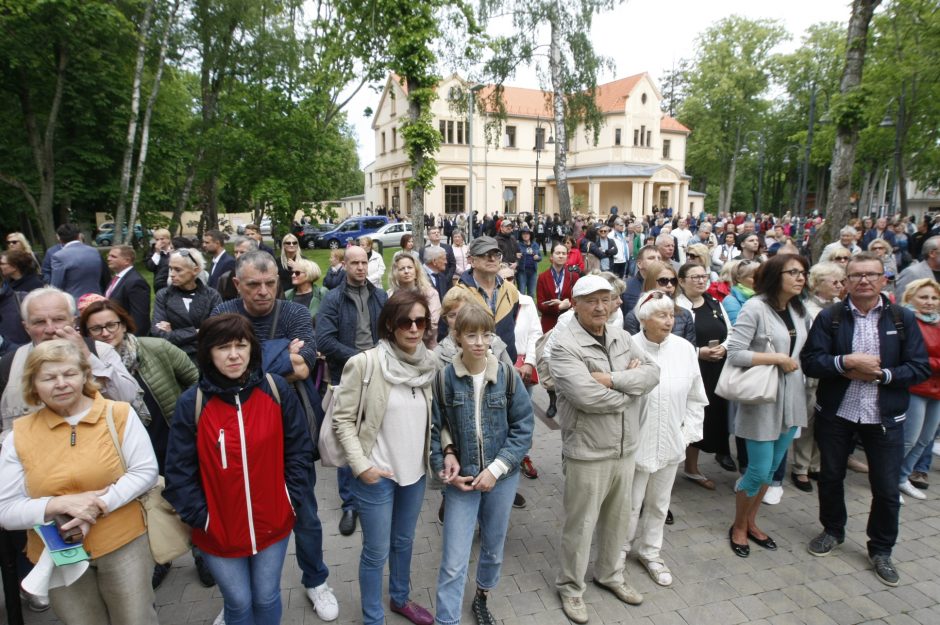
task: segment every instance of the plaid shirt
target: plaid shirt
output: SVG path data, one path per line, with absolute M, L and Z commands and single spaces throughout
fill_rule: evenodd
M 855 423 L 877 425 L 881 423 L 878 401 L 878 382 L 866 382 L 852 379 L 836 415 Z M 864 316 L 849 298 L 849 304 L 854 320 L 854 330 L 852 344 L 852 352 L 880 356 L 880 349 L 878 325 L 884 309 L 882 300 Z M 841 368 L 841 360 L 837 358 L 837 367 Z

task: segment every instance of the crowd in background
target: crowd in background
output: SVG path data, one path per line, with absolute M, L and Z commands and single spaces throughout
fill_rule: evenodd
M 382 578 L 389 566 L 389 609 L 420 625 L 459 623 L 476 522 L 482 544 L 471 608 L 478 625 L 496 625 L 486 600 L 497 583 L 512 509 L 527 506 L 518 479 L 540 477 L 530 451 L 536 430 L 532 396 L 538 384 L 549 393 L 546 419 L 557 419 L 561 432 L 565 512 L 556 585 L 566 616 L 581 624 L 589 619 L 582 599 L 593 534 L 597 529 L 594 583 L 631 605 L 644 599 L 623 576 L 625 558 L 636 557 L 656 584 L 669 587 L 675 578 L 662 556 L 664 526 L 674 522 L 670 498 L 676 477 L 715 492 L 703 454 L 713 455 L 716 469 L 738 473 L 727 539 L 735 556 L 749 557 L 751 543 L 774 551 L 777 542 L 759 527 L 761 504 L 782 505 L 786 482 L 802 494 L 818 491 L 822 532 L 807 542 L 810 553 L 824 557 L 845 540 L 845 469 L 869 473 L 873 499 L 867 547 L 874 573 L 887 586 L 900 583 L 891 558 L 903 499 L 925 499 L 940 413 L 940 269 L 940 222 L 867 216 L 846 225 L 816 260 L 808 249 L 822 218 L 761 215 L 673 215 L 669 209 L 638 219 L 611 210 L 607 220 L 540 215 L 428 217 L 425 248 L 406 235 L 388 264 L 368 236 L 330 253 L 329 268 L 302 257 L 298 237 L 287 233 L 272 250 L 253 224 L 233 239 L 211 229 L 198 242 L 157 229 L 144 260 L 153 286 L 137 270 L 135 249 L 116 245 L 104 257 L 67 223 L 41 261 L 22 233 L 9 233 L 0 257 L 0 386 L 0 521 L 5 574 L 28 580 L 20 596 L 30 610 L 53 608 L 63 623 L 157 623 L 152 597 L 171 565 L 152 561 L 138 499 L 162 479 L 163 495 L 192 530 L 193 553 L 200 582 L 221 587 L 224 606 L 215 623 L 278 623 L 281 617 L 280 578 L 291 533 L 306 594 L 322 621 L 337 619 L 340 605 L 328 583 L 316 494 L 318 443 L 328 429 L 344 459 L 337 471 L 342 536 L 362 531 L 359 579 L 363 623 L 383 623 Z M 434 613 L 409 598 L 412 544 L 426 490 L 439 490 L 443 542 Z M 48 555 L 33 527 L 49 522 L 81 531 L 92 565 L 70 582 L 39 574 Z M 763 370 L 778 391 L 758 402 L 720 391 L 723 375 Z

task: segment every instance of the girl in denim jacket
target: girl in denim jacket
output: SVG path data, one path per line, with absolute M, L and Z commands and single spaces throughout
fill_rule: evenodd
M 438 579 L 435 622 L 444 625 L 459 623 L 465 583 L 477 519 L 480 524 L 481 546 L 476 578 L 477 590 L 471 607 L 478 625 L 495 625 L 495 620 L 487 607 L 487 594 L 499 581 L 504 544 L 511 510 L 519 479 L 519 464 L 531 446 L 534 417 L 528 394 L 514 368 L 498 361 L 490 352 L 489 347 L 495 335 L 492 315 L 478 304 L 465 304 L 455 320 L 454 337 L 461 350 L 455 360 L 439 373 L 435 384 L 430 459 L 431 467 L 445 484 L 447 505 L 444 514 L 442 561 Z

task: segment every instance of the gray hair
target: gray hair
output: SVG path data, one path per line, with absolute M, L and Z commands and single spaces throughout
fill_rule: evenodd
M 595 271 L 588 275 L 596 275 L 607 280 L 613 289 L 613 295 L 619 297 L 626 291 L 626 285 L 624 281 L 611 272 L 607 271 Z
M 931 252 L 940 248 L 940 236 L 935 236 L 927 239 L 924 243 L 922 247 L 922 254 L 925 258 Z
M 817 287 L 825 278 L 834 277 L 845 278 L 845 272 L 842 266 L 834 262 L 828 261 L 815 264 L 810 269 L 808 280 L 808 286 L 811 291 L 815 291 Z
M 245 268 L 249 266 L 260 272 L 277 271 L 276 264 L 273 257 L 267 252 L 258 250 L 254 250 L 244 254 L 238 258 L 236 264 L 235 277 L 242 279 Z
M 259 244 L 257 240 L 247 236 L 242 235 L 238 235 L 232 238 L 233 248 L 237 248 L 238 246 L 243 245 L 247 243 L 251 248 L 251 250 L 255 250 L 259 249 Z
M 33 301 L 47 296 L 54 295 L 60 296 L 66 304 L 68 309 L 73 316 L 77 316 L 77 308 L 75 298 L 70 294 L 62 290 L 52 286 L 46 286 L 30 291 L 23 299 L 20 305 L 20 311 L 21 319 L 25 322 L 28 317 L 28 310 Z
M 171 253 L 170 258 L 177 257 L 184 257 L 181 253 L 182 249 L 186 250 L 189 258 L 195 263 L 200 273 L 205 270 L 205 260 L 203 254 L 198 250 L 194 248 L 181 248 L 176 250 Z
M 446 251 L 442 247 L 436 246 L 425 248 L 424 253 L 424 263 L 427 264 L 432 262 L 438 258 L 442 256 L 446 255 Z
M 854 227 L 847 225 L 840 229 L 840 235 L 846 235 L 857 236 L 858 232 Z
M 670 311 L 675 312 L 676 306 L 672 298 L 665 294 L 660 297 L 653 295 L 660 291 L 654 291 L 641 294 L 634 309 L 634 313 L 638 321 L 642 322 L 657 313 L 661 312 Z
M 655 243 L 657 247 L 665 243 L 674 243 L 674 238 L 670 234 L 664 233 L 660 233 L 656 238 Z

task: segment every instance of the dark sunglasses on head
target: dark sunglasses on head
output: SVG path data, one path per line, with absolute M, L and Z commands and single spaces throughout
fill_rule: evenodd
M 429 323 L 429 319 L 426 317 L 422 317 L 414 319 L 408 318 L 407 317 L 398 320 L 397 327 L 400 330 L 406 331 L 411 329 L 412 325 L 414 325 L 418 331 L 424 331 Z
M 176 250 L 179 256 L 185 257 L 191 261 L 194 265 L 199 266 L 193 255 L 191 255 L 189 248 L 181 248 Z
M 656 279 L 657 285 L 662 286 L 672 285 L 674 287 L 678 285 L 678 279 L 674 277 L 670 278 L 661 277 Z

